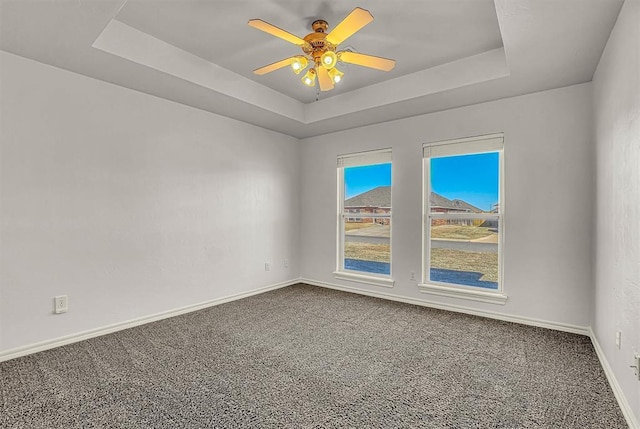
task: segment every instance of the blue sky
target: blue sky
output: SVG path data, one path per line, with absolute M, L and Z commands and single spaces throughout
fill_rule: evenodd
M 431 187 L 433 191 L 449 199 L 458 199 L 463 200 L 485 211 L 489 211 L 498 200 L 499 166 L 499 157 L 497 152 L 478 154 L 455 156 L 431 159 Z
M 391 163 L 386 164 L 371 165 L 355 167 L 348 167 L 344 169 L 345 187 L 345 199 L 347 199 L 377 187 L 380 186 L 391 186 Z
M 449 199 L 461 199 L 483 210 L 488 211 L 498 202 L 499 164 L 498 152 L 482 154 L 464 155 L 431 159 L 431 190 Z M 346 199 L 380 186 L 391 186 L 391 164 L 384 164 L 345 168 L 344 172 L 345 182 L 345 195 Z

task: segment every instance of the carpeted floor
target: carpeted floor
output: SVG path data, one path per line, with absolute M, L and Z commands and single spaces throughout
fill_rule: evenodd
M 590 341 L 587 337 L 414 306 L 309 286 L 298 285 L 9 361 L 0 364 L 0 427 L 5 428 L 253 428 L 418 428 L 627 428 Z

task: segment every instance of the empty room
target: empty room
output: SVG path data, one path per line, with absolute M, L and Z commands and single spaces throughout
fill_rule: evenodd
M 427 0 L 423 1 L 163 0 L 0 0 L 0 428 L 640 428 L 640 0 Z

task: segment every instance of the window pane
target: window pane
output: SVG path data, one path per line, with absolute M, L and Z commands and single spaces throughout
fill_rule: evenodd
M 430 281 L 494 289 L 498 289 L 498 220 L 464 219 L 432 219 L 431 224 L 430 255 Z
M 476 213 L 498 211 L 499 170 L 499 155 L 496 151 L 491 153 L 476 154 L 434 158 L 430 159 L 430 178 L 431 182 L 430 209 L 432 213 L 438 212 L 453 213 Z
M 385 208 L 390 210 L 391 204 L 391 163 L 382 164 L 353 167 L 348 167 L 344 169 L 344 194 L 345 198 L 344 207 L 346 211 L 361 209 L 371 210 L 377 208 Z
M 345 213 L 344 226 L 344 268 L 347 270 L 369 273 L 390 275 L 390 218 L 370 218 L 356 219 L 350 218 Z
M 344 248 L 343 262 L 345 270 L 374 274 L 390 275 L 390 218 L 376 218 L 375 214 L 391 214 L 391 163 L 344 167 Z

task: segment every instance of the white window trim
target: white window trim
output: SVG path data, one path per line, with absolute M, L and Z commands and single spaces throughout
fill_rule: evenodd
M 504 141 L 504 133 L 488 135 L 423 144 L 423 201 L 422 214 L 423 218 L 422 237 L 422 282 L 418 284 L 419 291 L 434 295 L 505 305 L 508 297 L 504 291 L 504 280 L 503 248 L 505 227 L 504 194 L 504 155 L 503 151 Z M 498 219 L 499 223 L 498 234 L 498 255 L 499 261 L 498 290 L 491 290 L 477 287 L 436 282 L 428 280 L 430 267 L 428 261 L 430 261 L 430 231 L 432 218 L 449 218 Z M 430 160 L 434 151 L 437 157 L 446 156 L 452 156 L 465 153 L 472 154 L 492 152 L 499 152 L 499 193 L 498 197 L 499 213 L 463 214 L 429 213 L 429 198 L 431 193 L 430 172 Z M 477 150 L 468 150 L 477 142 Z
M 419 283 L 418 286 L 420 291 L 424 293 L 441 296 L 450 297 L 482 302 L 504 305 L 508 299 L 507 295 L 501 292 L 487 292 L 475 289 L 481 289 L 462 285 L 456 286 L 451 286 L 445 283 L 431 282 L 429 283 Z
M 345 270 L 343 271 L 334 271 L 334 277 L 337 279 L 350 281 L 360 283 L 368 284 L 377 286 L 388 287 L 390 288 L 394 286 L 395 282 L 396 281 L 389 277 L 384 277 L 372 275 L 366 275 L 359 272 L 353 271 Z
M 344 192 L 344 168 L 347 167 L 361 165 L 372 165 L 377 163 L 377 158 L 391 154 L 391 148 L 383 149 L 338 156 L 337 181 L 337 191 L 338 199 L 336 220 L 337 222 L 337 232 L 336 241 L 337 245 L 336 254 L 336 269 L 333 274 L 336 279 L 385 287 L 393 287 L 396 281 L 392 278 L 393 272 L 393 267 L 391 261 L 393 256 L 391 253 L 390 268 L 390 273 L 389 275 L 352 271 L 344 268 L 344 218 L 387 218 L 392 219 L 392 213 L 345 213 L 344 208 L 345 195 Z M 390 220 L 390 229 L 389 244 L 391 244 L 392 238 L 392 228 L 393 222 Z M 363 161 L 373 161 L 371 164 Z

